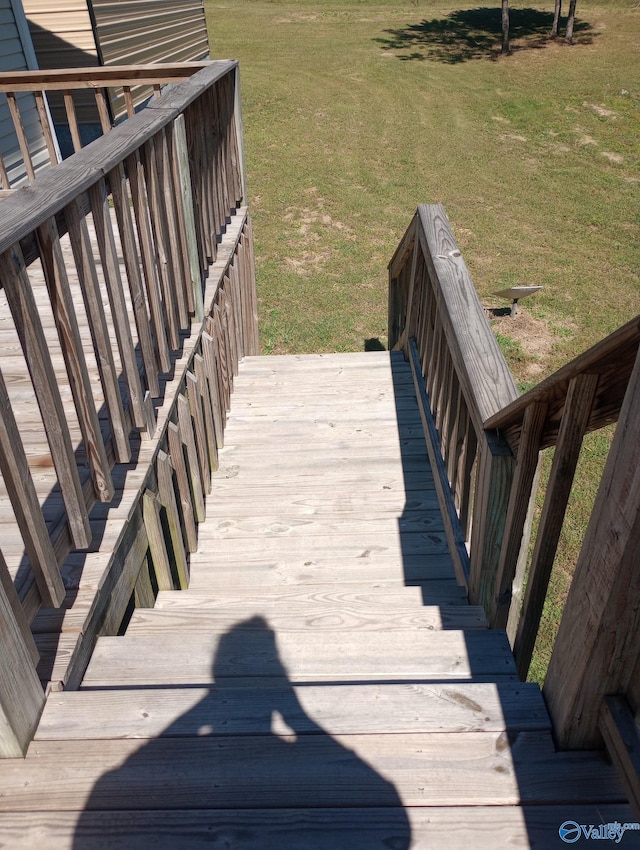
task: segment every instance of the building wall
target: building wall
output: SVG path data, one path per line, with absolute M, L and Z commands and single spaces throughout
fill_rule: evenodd
M 189 61 L 209 58 L 209 48 L 206 22 L 202 0 L 89 0 L 95 23 L 99 52 L 103 65 L 136 64 Z M 113 89 L 111 101 L 113 113 L 117 119 L 126 113 L 121 89 Z M 152 92 L 150 88 L 142 88 L 135 91 L 134 102 L 138 105 L 146 101 Z

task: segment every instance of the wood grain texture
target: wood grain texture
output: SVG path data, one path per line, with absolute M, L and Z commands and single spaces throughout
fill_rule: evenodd
M 65 740 L 173 737 L 192 737 L 205 727 L 209 735 L 265 734 L 265 719 L 274 705 L 289 703 L 288 724 L 300 735 L 317 734 L 386 734 L 444 732 L 549 730 L 550 724 L 538 686 L 531 684 L 458 683 L 454 684 L 403 684 L 283 685 L 279 683 L 261 687 L 255 685 L 238 688 L 227 683 L 215 685 L 215 693 L 224 705 L 224 714 L 214 708 L 216 697 L 210 688 L 189 688 L 63 692 L 49 695 L 36 736 L 36 740 Z M 286 732 L 286 724 L 281 718 L 274 717 L 266 725 L 270 731 Z
M 283 664 L 291 681 L 470 681 L 497 681 L 514 680 L 515 666 L 504 633 L 485 631 L 414 631 L 410 641 L 404 632 L 367 631 L 346 633 L 338 629 L 323 631 L 321 643 L 313 632 L 282 632 L 277 635 L 278 653 L 274 654 L 270 643 L 271 633 L 263 618 L 256 616 L 236 624 L 234 631 L 182 633 L 178 644 L 172 635 L 132 635 L 125 640 L 115 637 L 100 637 L 83 681 L 83 687 L 114 687 L 128 685 L 208 684 L 214 680 L 212 669 L 216 664 L 216 678 L 282 677 Z M 233 641 L 237 648 L 235 652 L 228 651 L 228 644 Z
M 151 845 L 157 850 L 174 850 L 178 846 L 190 850 L 204 850 L 231 842 L 235 850 L 281 850 L 294 847 L 300 850 L 325 850 L 347 845 L 352 850 L 387 850 L 391 846 L 405 848 L 410 840 L 413 850 L 467 850 L 472 846 L 502 850 L 518 847 L 561 847 L 557 826 L 566 819 L 566 805 L 534 805 L 530 806 L 472 807 L 404 807 L 410 830 L 410 839 L 406 826 L 398 830 L 397 810 L 387 808 L 331 809 L 246 809 L 210 810 L 194 809 L 175 811 L 51 812 L 0 813 L 0 829 L 14 850 L 30 850 L 41 843 L 62 850 L 77 850 L 84 847 L 94 850 L 111 850 L 115 846 L 128 850 L 143 850 Z M 572 805 L 571 812 L 579 823 L 592 824 L 633 822 L 634 814 L 628 805 Z M 633 848 L 640 846 L 636 833 L 625 833 L 625 846 Z
M 520 803 L 621 803 L 625 800 L 612 768 L 600 755 L 589 752 L 555 754 L 548 732 L 517 732 L 510 738 L 505 731 L 382 735 L 236 736 L 156 740 L 148 744 L 134 740 L 112 741 L 36 742 L 25 760 L 7 760 L 3 766 L 3 795 L 0 799 L 0 811 L 111 809 L 129 806 L 140 788 L 146 788 L 145 806 L 152 809 L 195 807 L 225 808 L 247 804 L 247 775 L 251 775 L 251 798 L 253 807 L 328 807 L 390 806 L 434 805 L 512 805 Z M 55 781 L 64 768 L 64 782 Z
M 629 601 L 639 593 L 640 577 L 637 554 L 640 547 L 640 354 L 636 361 L 576 568 L 549 668 L 545 688 L 560 741 L 566 746 L 600 739 L 597 732 L 598 714 L 602 699 L 607 694 L 632 692 L 637 700 L 637 686 L 634 674 L 640 657 L 638 611 Z

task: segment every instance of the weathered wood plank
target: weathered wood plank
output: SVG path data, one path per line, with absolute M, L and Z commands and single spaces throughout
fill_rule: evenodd
M 294 696 L 286 722 L 300 734 L 322 734 L 318 724 L 330 734 L 384 734 L 442 732 L 549 730 L 550 723 L 538 686 L 531 684 L 460 683 L 455 685 L 368 685 L 291 685 Z M 57 693 L 49 695 L 35 740 L 68 740 L 124 738 L 187 737 L 196 735 L 201 727 L 208 726 L 212 735 L 262 734 L 265 730 L 264 718 L 273 705 L 287 701 L 287 687 L 276 684 L 266 688 L 235 688 L 230 685 L 217 685 L 216 689 L 225 703 L 224 718 L 211 711 L 212 692 L 206 688 L 154 689 L 126 691 L 82 691 Z M 284 732 L 284 724 L 275 720 L 276 728 Z
M 189 583 L 188 569 L 185 548 L 173 485 L 170 459 L 163 451 L 159 451 L 156 460 L 156 471 L 158 483 L 158 494 L 160 502 L 165 510 L 172 548 L 171 555 L 176 570 L 179 586 L 184 589 Z
M 252 805 L 259 806 L 397 806 L 401 815 L 403 805 L 513 805 L 521 802 L 536 803 L 625 802 L 612 767 L 596 754 L 588 752 L 555 754 L 548 734 L 541 732 L 516 732 L 511 743 L 506 732 L 431 734 L 315 736 L 206 737 L 191 739 L 163 739 L 146 744 L 133 740 L 118 741 L 38 742 L 25 760 L 10 760 L 3 765 L 2 811 L 111 809 L 129 806 L 142 793 L 147 807 L 158 809 L 211 806 L 222 808 L 247 804 L 247 774 L 250 770 Z M 64 782 L 57 781 L 64 766 Z
M 0 813 L 0 829 L 13 850 L 30 850 L 39 843 L 62 850 L 75 850 L 85 846 L 97 850 L 110 850 L 119 844 L 128 848 L 153 847 L 157 850 L 174 850 L 179 845 L 190 850 L 206 850 L 232 840 L 235 850 L 282 850 L 290 847 L 299 850 L 323 850 L 348 844 L 350 850 L 388 850 L 394 841 L 398 847 L 410 846 L 416 850 L 468 850 L 470 846 L 490 847 L 494 850 L 510 850 L 514 847 L 553 847 L 558 841 L 558 827 L 566 818 L 566 804 L 554 806 L 405 807 L 412 838 L 399 836 L 397 811 L 389 808 L 309 809 L 268 809 L 188 810 L 176 811 L 50 812 Z M 628 805 L 572 805 L 571 813 L 580 824 L 630 823 L 635 815 Z M 624 838 L 624 847 L 638 848 L 637 833 L 627 832 Z
M 632 712 L 626 699 L 620 696 L 606 696 L 602 704 L 599 727 L 609 754 L 618 771 L 619 777 L 637 816 L 640 811 L 640 732 Z
M 46 604 L 59 605 L 65 597 L 65 591 L 60 574 L 57 560 L 41 510 L 26 456 L 22 444 L 3 376 L 0 370 L 0 468 L 4 485 L 12 506 L 12 520 L 17 524 L 20 531 L 22 545 L 27 553 L 39 592 L 39 600 Z M 5 539 L 2 547 L 6 547 Z
M 640 594 L 640 577 L 638 553 L 640 549 L 640 355 L 638 355 L 629 385 L 574 575 L 548 672 L 545 689 L 561 746 L 582 746 L 585 741 L 598 740 L 597 728 L 599 708 L 604 695 L 634 690 L 637 697 L 634 675 L 640 657 L 638 608 L 629 602 Z
M 291 681 L 469 681 L 497 681 L 514 680 L 515 667 L 506 636 L 498 632 L 484 631 L 416 631 L 410 642 L 404 633 L 363 632 L 346 635 L 341 631 L 323 632 L 320 647 L 317 635 L 297 632 L 277 634 L 278 650 L 274 652 L 274 635 L 263 618 L 257 617 L 240 623 L 232 632 L 189 633 L 181 634 L 179 643 L 172 635 L 135 635 L 124 639 L 104 637 L 99 640 L 83 681 L 83 687 L 116 687 L 126 685 L 210 684 L 214 678 L 273 677 L 282 676 L 283 664 Z
M 178 633 L 219 631 L 231 628 L 244 618 L 257 614 L 266 618 L 277 633 L 288 632 L 322 633 L 343 630 L 347 638 L 352 632 L 387 632 L 404 631 L 410 634 L 417 630 L 434 631 L 445 629 L 466 629 L 487 628 L 482 608 L 468 606 L 450 607 L 441 611 L 438 605 L 389 610 L 384 609 L 384 597 L 381 593 L 380 606 L 341 603 L 323 604 L 316 601 L 293 603 L 288 599 L 284 602 L 267 602 L 258 598 L 246 601 L 235 606 L 225 605 L 213 610 L 174 607 L 165 610 L 144 606 L 149 609 L 134 612 L 127 628 L 127 635 L 153 634 L 172 631 Z
M 572 379 L 566 401 L 556 449 L 537 533 L 522 611 L 514 646 L 514 650 L 521 678 L 526 678 L 532 655 L 560 535 L 586 426 L 599 379 L 597 375 L 586 374 Z
M 44 694 L 37 675 L 33 657 L 33 641 L 26 642 L 23 635 L 24 625 L 14 614 L 15 602 L 5 591 L 5 578 L 0 583 L 0 637 L 2 645 L 0 656 L 0 758 L 20 757 L 24 754 L 36 728 L 44 703 Z M 4 563 L 0 563 L 0 569 L 4 575 L 6 571 Z
M 189 552 L 196 552 L 198 547 L 197 534 L 192 497 L 184 454 L 183 445 L 180 435 L 180 429 L 175 423 L 169 422 L 167 429 L 167 435 L 171 464 L 175 473 L 181 509 L 181 526 L 184 534 L 186 546 Z

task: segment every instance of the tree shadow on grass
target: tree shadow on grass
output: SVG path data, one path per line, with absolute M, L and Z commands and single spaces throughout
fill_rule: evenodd
M 501 8 L 497 6 L 454 11 L 446 16 L 408 25 L 399 29 L 385 29 L 385 37 L 374 39 L 386 50 L 397 51 L 400 60 L 434 60 L 449 64 L 456 64 L 471 60 L 484 59 L 496 60 L 500 56 L 501 42 Z M 550 36 L 554 13 L 530 8 L 510 9 L 510 37 L 512 44 L 512 52 L 525 49 L 542 49 L 553 41 Z M 596 34 L 588 21 L 576 20 L 574 30 L 574 44 L 590 44 Z M 565 31 L 565 21 L 561 21 L 561 32 Z

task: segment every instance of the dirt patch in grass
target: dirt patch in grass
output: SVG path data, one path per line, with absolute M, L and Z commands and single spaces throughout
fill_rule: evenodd
M 524 382 L 541 380 L 549 371 L 549 363 L 555 345 L 561 337 L 573 334 L 572 323 L 566 320 L 557 323 L 531 314 L 526 307 L 519 306 L 516 316 L 512 317 L 502 309 L 488 309 L 489 318 L 511 368 L 518 380 Z

